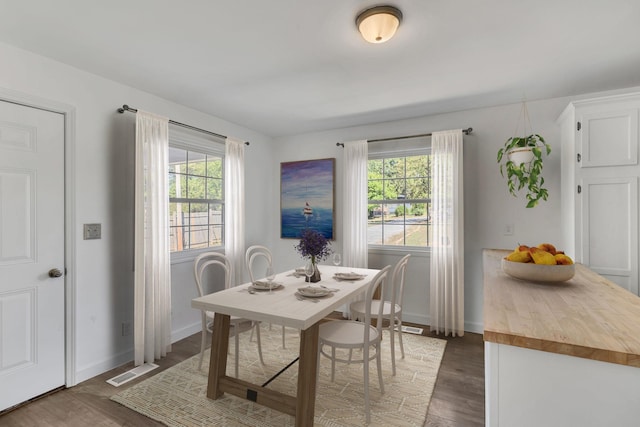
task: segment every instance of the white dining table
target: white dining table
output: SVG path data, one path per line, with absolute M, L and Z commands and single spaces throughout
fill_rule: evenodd
M 379 270 L 320 265 L 321 281 L 314 283 L 305 283 L 305 276 L 295 276 L 293 270 L 278 274 L 274 281 L 283 284 L 277 290 L 249 292 L 250 283 L 245 284 L 197 298 L 193 299 L 191 304 L 193 308 L 215 312 L 213 327 L 208 380 L 207 397 L 215 400 L 226 393 L 241 397 L 294 416 L 296 426 L 313 426 L 317 375 L 318 349 L 318 334 L 320 321 L 339 307 L 354 299 L 364 292 Z M 253 320 L 282 325 L 300 330 L 300 342 L 297 391 L 296 396 L 292 396 L 236 378 L 227 376 L 226 370 L 229 336 L 230 316 L 237 316 Z M 338 289 L 329 295 L 321 298 L 299 299 L 296 295 L 297 289 L 308 285 Z M 335 280 L 334 273 L 359 273 L 365 277 L 360 280 Z

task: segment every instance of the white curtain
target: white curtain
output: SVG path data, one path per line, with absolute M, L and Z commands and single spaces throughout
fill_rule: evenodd
M 225 146 L 225 174 L 224 178 L 225 192 L 225 255 L 230 259 L 233 269 L 229 282 L 233 286 L 242 283 L 242 276 L 244 269 L 244 251 L 245 195 L 244 172 L 244 142 L 228 137 Z
M 344 142 L 344 159 L 343 174 L 344 178 L 343 191 L 343 215 L 342 219 L 343 229 L 343 266 L 368 268 L 367 215 L 368 187 L 367 183 L 368 161 L 367 140 Z
M 430 285 L 430 330 L 434 332 L 461 336 L 464 335 L 464 248 L 463 163 L 463 139 L 462 130 L 453 130 L 432 133 L 432 214 L 433 238 L 431 258 Z
M 168 214 L 168 119 L 138 110 L 136 118 L 135 201 L 134 309 L 134 361 L 136 366 L 164 357 L 171 349 L 171 287 L 169 249 Z

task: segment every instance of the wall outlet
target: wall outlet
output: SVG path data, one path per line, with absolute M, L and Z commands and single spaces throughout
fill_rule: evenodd
M 132 327 L 131 322 L 122 322 L 121 328 L 122 330 L 122 335 L 123 337 L 131 335 L 132 331 Z
M 95 239 L 101 239 L 101 225 L 102 224 L 99 223 L 95 224 L 84 224 L 84 240 Z
M 513 235 L 514 233 L 514 224 L 505 224 L 503 232 L 503 235 L 508 236 Z

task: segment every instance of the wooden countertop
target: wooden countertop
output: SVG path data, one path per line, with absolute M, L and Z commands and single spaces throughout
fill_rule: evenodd
M 640 298 L 580 264 L 576 264 L 576 274 L 570 281 L 559 283 L 546 283 L 530 282 L 512 278 L 501 270 L 501 259 L 508 254 L 509 250 L 484 249 L 483 254 L 484 288 L 484 341 L 492 342 L 626 365 L 640 367 Z

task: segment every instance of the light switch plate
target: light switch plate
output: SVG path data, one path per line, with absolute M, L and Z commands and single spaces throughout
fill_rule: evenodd
M 102 224 L 99 223 L 95 224 L 84 224 L 84 240 L 97 239 L 101 239 L 101 225 Z

